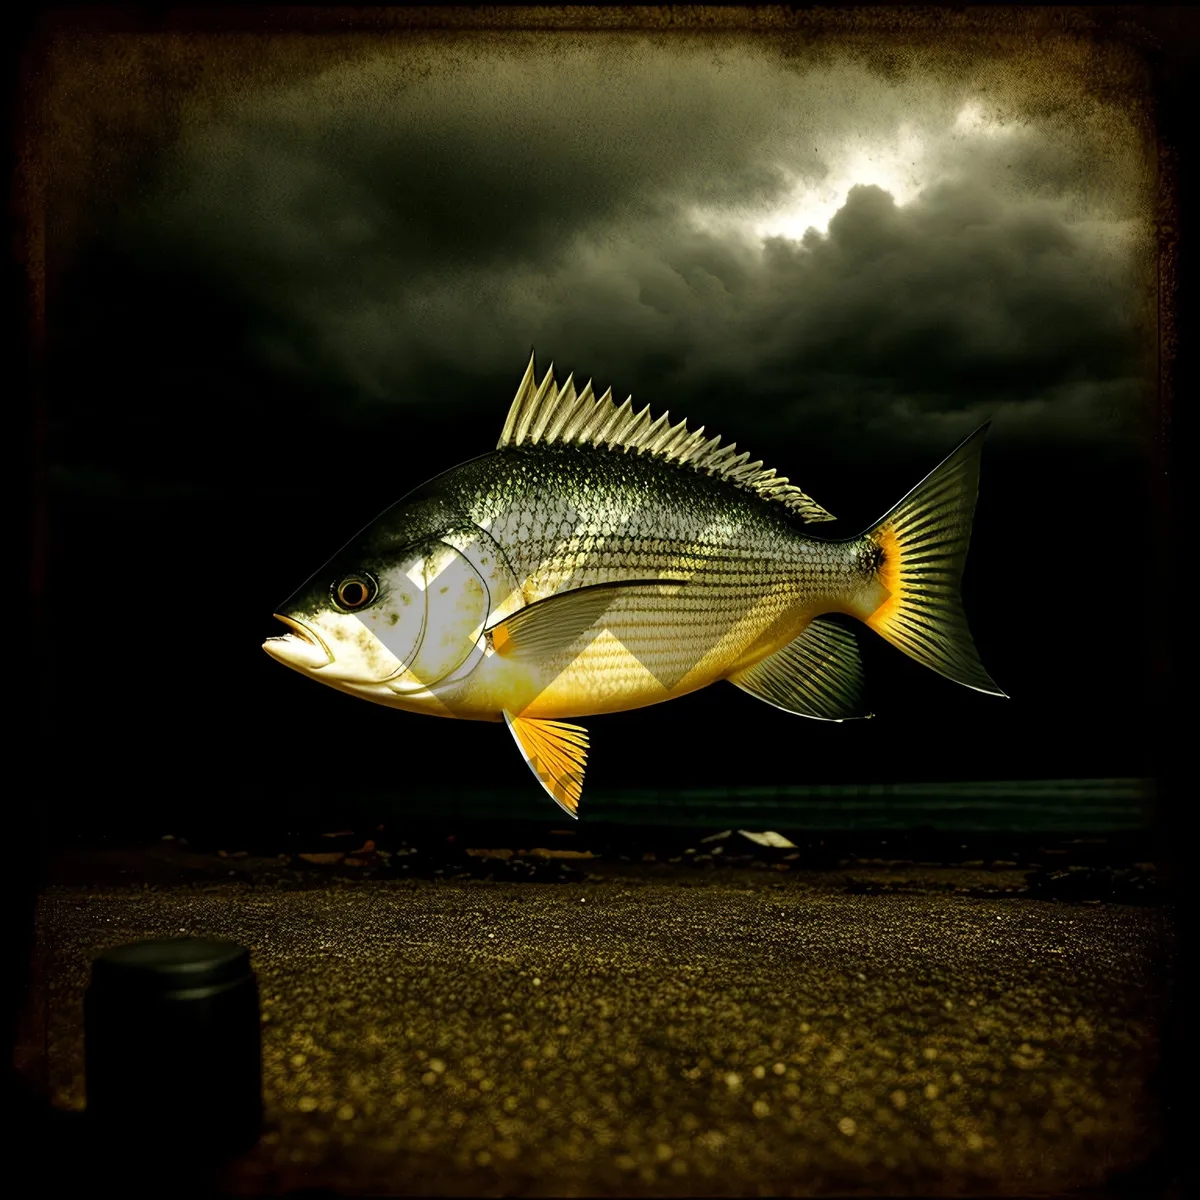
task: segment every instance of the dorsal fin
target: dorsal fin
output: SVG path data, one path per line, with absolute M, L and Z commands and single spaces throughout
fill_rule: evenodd
M 591 380 L 577 392 L 572 374 L 561 388 L 556 385 L 551 364 L 539 385 L 536 380 L 533 355 L 511 405 L 497 448 L 530 444 L 568 443 L 644 453 L 719 477 L 786 507 L 810 524 L 836 519 L 801 490 L 771 469 L 764 469 L 761 461 L 749 462 L 749 452 L 736 453 L 736 444 L 723 445 L 719 436 L 705 439 L 703 427 L 691 432 L 684 420 L 670 426 L 668 413 L 653 420 L 647 407 L 635 413 L 631 396 L 618 407 L 609 388 L 598 400 L 594 395 Z

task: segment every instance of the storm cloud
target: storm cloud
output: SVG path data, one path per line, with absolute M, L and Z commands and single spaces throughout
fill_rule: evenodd
M 631 39 L 555 43 L 515 38 L 383 54 L 193 114 L 167 157 L 158 190 L 125 214 L 144 256 L 180 261 L 245 306 L 248 351 L 267 372 L 330 385 L 350 422 L 365 410 L 457 408 L 498 424 L 529 353 L 636 399 L 750 439 L 796 432 L 846 442 L 910 440 L 943 445 L 989 416 L 1013 436 L 1123 439 L 1135 431 L 1152 392 L 1147 171 L 1133 126 L 1095 102 L 1045 106 L 1033 117 L 993 79 L 906 73 L 884 77 L 851 57 L 809 65 L 757 45 L 735 51 Z
M 250 771 L 278 823 L 308 794 L 337 814 L 354 789 L 441 795 L 444 763 L 460 764 L 470 786 L 529 788 L 528 771 L 497 731 L 405 717 L 298 682 L 260 651 L 280 602 L 377 512 L 432 475 L 493 447 L 533 347 L 538 363 L 716 433 L 796 482 L 839 519 L 819 532 L 843 537 L 872 523 L 981 421 L 991 418 L 964 595 L 979 653 L 1012 703 L 964 695 L 874 638 L 862 643 L 871 722 L 802 725 L 725 687 L 611 720 L 618 750 L 595 755 L 589 787 L 645 785 L 708 786 L 827 780 L 1120 777 L 1148 773 L 1146 646 L 1163 608 L 1153 571 L 1150 426 L 1156 368 L 1153 132 L 1095 43 L 1044 27 L 961 38 L 945 28 L 921 44 L 894 25 L 872 32 L 847 10 L 844 37 L 809 37 L 825 17 L 797 13 L 793 38 L 598 33 L 127 34 L 65 37 L 45 77 L 47 437 L 52 501 L 47 569 L 53 711 L 80 767 L 79 808 L 92 807 L 95 777 L 128 778 L 130 746 L 142 757 L 146 811 L 163 812 L 162 781 L 202 790 L 205 810 Z M 1111 546 L 1129 551 L 1118 600 L 1130 633 L 1111 653 L 1112 610 L 1088 565 Z M 115 604 L 109 651 L 79 621 L 80 596 Z M 101 656 L 104 703 L 79 703 L 78 662 Z M 169 615 L 161 632 L 143 617 L 164 603 Z M 670 746 L 714 747 L 713 754 L 662 754 Z

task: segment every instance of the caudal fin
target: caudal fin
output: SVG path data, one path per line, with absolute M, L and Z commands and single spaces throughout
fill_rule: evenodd
M 865 535 L 880 552 L 879 579 L 889 597 L 864 620 L 873 629 L 912 658 L 956 682 L 982 692 L 1005 696 L 983 667 L 969 631 L 960 590 L 978 491 L 980 456 L 986 424 L 972 434 Z

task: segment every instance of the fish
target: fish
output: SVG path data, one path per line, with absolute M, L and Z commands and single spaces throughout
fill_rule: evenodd
M 797 485 L 719 436 L 614 400 L 611 387 L 597 398 L 590 381 L 578 389 L 572 372 L 560 386 L 551 363 L 539 382 L 532 354 L 495 448 L 423 483 L 386 509 L 313 574 L 272 614 L 288 631 L 263 642 L 267 654 L 297 672 L 353 696 L 401 710 L 456 719 L 504 723 L 543 791 L 577 819 L 591 738 L 580 719 L 659 704 L 726 680 L 759 701 L 794 715 L 834 722 L 863 718 L 863 672 L 857 631 L 865 627 L 926 667 L 974 691 L 1005 697 L 980 661 L 963 609 L 961 583 L 978 493 L 984 423 L 871 526 L 851 537 L 823 537 L 815 530 L 835 518 Z

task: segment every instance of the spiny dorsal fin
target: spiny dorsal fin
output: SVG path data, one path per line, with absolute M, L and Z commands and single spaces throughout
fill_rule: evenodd
M 533 355 L 511 405 L 497 448 L 527 444 L 570 443 L 645 453 L 724 479 L 788 508 L 810 524 L 836 519 L 801 490 L 771 469 L 764 469 L 761 461 L 749 462 L 749 452 L 736 453 L 736 444 L 723 445 L 719 436 L 705 439 L 703 428 L 690 432 L 684 420 L 671 427 L 666 412 L 656 420 L 651 417 L 648 406 L 635 413 L 631 396 L 618 406 L 609 389 L 597 400 L 590 381 L 578 392 L 572 374 L 561 388 L 556 385 L 551 364 L 540 384 L 536 381 Z

